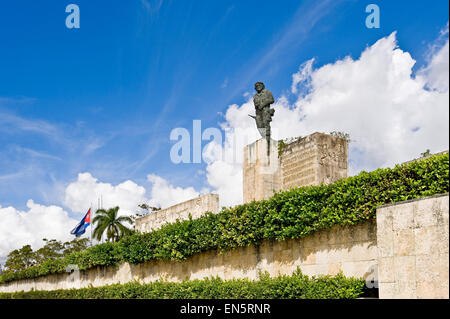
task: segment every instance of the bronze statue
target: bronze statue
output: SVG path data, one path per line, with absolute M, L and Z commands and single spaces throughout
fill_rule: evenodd
M 267 142 L 267 150 L 268 156 L 270 153 L 270 142 L 271 136 L 270 123 L 274 114 L 275 110 L 270 108 L 270 105 L 275 102 L 272 94 L 269 90 L 265 90 L 265 85 L 261 82 L 256 82 L 255 85 L 255 90 L 258 92 L 253 96 L 253 101 L 255 106 L 256 116 L 249 115 L 255 119 L 258 130 L 263 138 L 265 138 Z

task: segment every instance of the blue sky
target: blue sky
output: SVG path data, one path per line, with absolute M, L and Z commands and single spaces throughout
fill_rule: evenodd
M 316 68 L 348 56 L 357 58 L 365 48 L 396 30 L 399 46 L 417 61 L 414 70 L 418 70 L 426 64 L 430 46 L 448 22 L 448 1 L 278 1 L 182 1 L 150 0 L 108 1 L 73 0 L 80 7 L 81 29 L 67 29 L 65 8 L 69 1 L 4 1 L 0 6 L 0 205 L 25 209 L 27 200 L 31 199 L 44 205 L 62 205 L 63 194 L 67 185 L 77 179 L 77 173 L 88 172 L 103 182 L 115 185 L 129 179 L 148 188 L 147 174 L 156 174 L 181 187 L 193 186 L 197 189 L 208 186 L 204 175 L 196 173 L 206 164 L 173 164 L 168 155 L 173 144 L 169 139 L 170 131 L 176 127 L 192 128 L 192 120 L 201 119 L 203 127 L 217 126 L 230 104 L 241 104 L 245 102 L 244 92 L 252 92 L 253 82 L 262 80 L 277 98 L 284 94 L 289 100 L 292 75 L 304 61 L 314 58 Z M 381 29 L 365 28 L 365 7 L 370 3 L 378 4 L 381 11 Z

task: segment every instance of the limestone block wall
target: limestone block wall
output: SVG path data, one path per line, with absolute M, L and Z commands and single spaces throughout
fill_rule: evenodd
M 380 298 L 449 298 L 449 196 L 447 194 L 378 207 L 377 212 L 378 267 L 379 293 Z
M 124 263 L 116 267 L 103 267 L 71 274 L 59 274 L 25 280 L 20 280 L 0 285 L 0 292 L 39 290 L 49 290 L 88 287 L 89 285 L 100 286 L 116 283 L 124 283 L 134 280 L 142 282 L 149 282 L 164 278 L 169 281 L 181 281 L 187 279 L 198 279 L 214 276 L 218 276 L 224 279 L 241 278 L 257 279 L 259 271 L 267 271 L 272 277 L 281 274 L 292 274 L 299 266 L 306 275 L 337 274 L 341 269 L 346 276 L 367 277 L 373 267 L 377 262 L 376 224 L 374 219 L 361 224 L 352 226 L 335 226 L 330 229 L 320 231 L 301 239 L 281 241 L 264 241 L 261 245 L 237 248 L 224 253 L 216 251 L 211 251 L 192 256 L 184 261 L 155 260 L 137 265 L 132 265 Z
M 344 139 L 321 133 L 316 132 L 306 137 L 294 142 L 287 144 L 283 149 L 280 155 L 281 177 L 282 189 L 287 190 L 293 187 L 300 186 L 305 186 L 318 185 L 321 183 L 328 184 L 347 177 L 348 165 L 348 142 Z
M 161 210 L 154 213 L 151 213 L 135 221 L 135 230 L 142 232 L 148 232 L 159 228 L 165 224 L 175 222 L 177 219 L 186 221 L 191 213 L 193 219 L 196 219 L 202 216 L 205 212 L 218 213 L 219 211 L 219 196 L 216 194 L 207 194 L 181 203 Z

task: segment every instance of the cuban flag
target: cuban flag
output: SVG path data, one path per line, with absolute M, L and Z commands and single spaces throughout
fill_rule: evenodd
M 91 209 L 89 209 L 85 216 L 83 218 L 80 222 L 71 232 L 71 234 L 76 236 L 77 237 L 78 237 L 85 233 L 86 228 L 91 224 Z

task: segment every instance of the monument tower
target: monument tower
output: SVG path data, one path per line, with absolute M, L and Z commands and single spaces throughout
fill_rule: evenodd
M 318 185 L 332 183 L 347 176 L 348 166 L 348 140 L 339 137 L 317 132 L 302 138 L 298 138 L 290 143 L 286 143 L 272 139 L 270 124 L 276 111 L 269 106 L 275 102 L 271 92 L 265 89 L 264 83 L 258 81 L 255 85 L 256 93 L 253 98 L 256 116 L 249 115 L 255 119 L 257 128 L 262 138 L 255 142 L 244 147 L 243 158 L 243 195 L 244 203 L 266 199 L 270 198 L 276 191 L 287 190 L 294 187 Z

